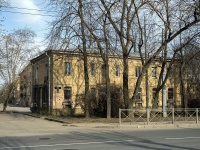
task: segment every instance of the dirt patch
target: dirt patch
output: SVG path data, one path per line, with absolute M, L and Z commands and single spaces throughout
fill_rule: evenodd
M 71 123 L 69 124 L 76 123 L 118 123 L 119 121 L 119 119 L 117 118 L 113 118 L 109 119 L 105 118 L 95 118 L 97 117 L 93 118 L 82 118 L 76 117 L 78 118 L 74 117 L 50 117 L 53 119 L 61 120 L 65 122 L 66 123 Z

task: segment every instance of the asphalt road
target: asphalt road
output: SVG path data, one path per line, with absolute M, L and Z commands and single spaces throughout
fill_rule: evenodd
M 138 150 L 195 150 L 200 149 L 200 128 L 182 128 L 154 129 L 150 129 L 134 128 L 136 129 L 128 128 L 115 128 L 111 129 L 107 128 L 100 128 L 80 127 L 66 126 L 61 123 L 53 122 L 49 121 L 39 118 L 35 118 L 20 114 L 21 113 L 0 113 L 0 150 L 109 150 L 131 150 L 129 149 Z
M 81 130 L 77 129 L 77 131 L 65 131 L 61 134 L 51 134 L 43 136 L 36 136 L 0 137 L 0 150 L 12 149 L 23 150 L 27 150 L 31 149 L 38 150 L 94 150 L 131 150 L 129 149 L 138 150 L 195 150 L 200 149 L 200 129 L 183 129 L 149 130 L 139 130 L 141 131 L 123 130 L 119 131 L 115 130 L 90 130 L 92 131 L 86 130 Z

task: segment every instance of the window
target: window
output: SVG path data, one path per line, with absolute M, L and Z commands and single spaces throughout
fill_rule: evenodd
M 152 95 L 153 101 L 155 98 L 155 97 L 157 89 L 155 88 L 153 88 L 152 91 Z
M 105 77 L 106 73 L 106 66 L 104 65 L 103 64 L 101 69 L 102 71 L 102 77 Z
M 142 88 L 139 88 L 138 93 L 136 97 L 137 100 L 142 100 Z
M 136 77 L 140 77 L 139 76 L 141 72 L 141 67 L 140 66 L 136 66 L 135 70 L 136 74 Z
M 154 77 L 155 78 L 157 74 L 157 68 L 156 67 L 152 67 L 152 77 Z
M 36 79 L 38 79 L 38 67 L 36 67 Z
M 168 69 L 170 68 L 166 69 L 168 70 L 168 77 L 171 78 L 172 78 L 172 69 Z
M 64 69 L 65 73 L 64 71 L 65 75 L 71 75 L 72 71 L 72 67 L 71 62 L 65 62 L 65 71 Z
M 70 101 L 71 99 L 71 92 L 72 94 L 71 90 L 72 92 L 71 87 L 65 87 L 64 90 L 64 98 L 66 101 Z
M 45 76 L 48 76 L 48 64 L 45 64 Z
M 115 65 L 115 73 L 116 77 L 119 77 L 120 72 L 119 67 L 119 65 Z
M 38 67 L 36 67 L 35 76 L 35 84 L 39 84 L 38 83 L 39 78 L 38 80 L 39 76 L 39 74 L 38 76 L 39 71 Z
M 95 76 L 95 65 L 96 64 L 92 63 L 90 65 L 91 72 L 91 76 Z
M 169 100 L 173 100 L 173 88 L 168 88 L 168 98 Z

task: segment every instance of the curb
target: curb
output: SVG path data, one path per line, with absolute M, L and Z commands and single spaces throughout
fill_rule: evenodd
M 200 124 L 156 124 L 158 123 L 154 124 L 145 125 L 143 124 L 127 124 L 125 125 L 117 123 L 110 124 L 98 123 L 70 123 L 66 121 L 57 119 L 54 119 L 46 117 L 43 118 L 43 117 L 38 116 L 26 113 L 18 112 L 12 112 L 15 113 L 21 113 L 28 116 L 37 118 L 41 118 L 45 120 L 50 121 L 61 123 L 63 124 L 63 126 L 73 127 L 88 128 L 97 128 L 114 129 L 118 128 L 125 129 L 125 128 L 130 129 L 152 129 L 173 128 L 199 128 L 200 126 Z

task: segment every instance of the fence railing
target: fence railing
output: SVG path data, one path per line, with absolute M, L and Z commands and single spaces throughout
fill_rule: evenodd
M 198 124 L 200 120 L 200 108 L 173 108 L 169 109 L 165 109 L 164 111 L 161 109 L 119 109 L 119 122 L 120 126 L 122 123 L 131 123 L 129 124 L 136 123 L 140 123 L 147 124 L 147 125 L 151 123 L 164 123 L 173 124 L 177 122 L 179 123 L 184 122 L 192 122 Z

